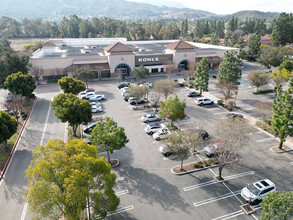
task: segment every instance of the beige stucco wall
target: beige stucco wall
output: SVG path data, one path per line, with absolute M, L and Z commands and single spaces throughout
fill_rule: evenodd
M 120 64 L 127 64 L 131 69 L 132 71 L 135 66 L 135 56 L 132 52 L 131 54 L 127 53 L 111 53 L 108 57 L 108 61 L 110 68 L 110 72 L 113 73 L 115 72 L 115 68 Z
M 175 51 L 177 52 L 173 54 L 173 59 L 174 67 L 177 68 L 179 63 L 184 60 L 189 60 L 187 61 L 191 63 L 193 62 L 194 64 L 196 56 L 196 52 L 194 50 L 190 51 L 191 50 L 187 51 L 183 51 L 179 50 L 181 51 Z

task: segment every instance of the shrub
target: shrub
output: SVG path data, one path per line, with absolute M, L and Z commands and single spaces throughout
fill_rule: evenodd
M 204 168 L 203 162 L 201 161 L 198 162 L 194 164 L 194 168 Z
M 25 113 L 21 115 L 21 116 L 24 121 L 27 117 L 27 114 Z
M 272 119 L 264 119 L 264 122 L 269 125 L 272 125 Z
M 276 91 L 273 89 L 264 89 L 262 90 L 254 91 L 251 93 L 256 94 L 268 93 Z
M 223 106 L 224 101 L 221 99 L 220 98 L 217 102 L 217 104 Z
M 274 135 L 278 134 L 274 131 L 273 126 L 266 123 L 265 122 L 257 121 L 255 125 L 260 128 Z
M 233 109 L 234 105 L 234 101 L 229 101 L 226 106 L 226 108 L 230 111 Z

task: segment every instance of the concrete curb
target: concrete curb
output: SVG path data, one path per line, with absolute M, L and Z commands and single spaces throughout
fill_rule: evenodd
M 176 173 L 172 170 L 175 168 L 180 167 L 180 164 L 179 166 L 175 166 L 171 168 L 171 172 L 176 175 L 182 175 L 190 173 L 197 172 L 203 170 L 205 170 L 211 168 L 217 167 L 219 165 L 214 165 L 202 168 L 197 168 L 186 172 Z M 191 163 L 183 164 L 183 166 L 186 165 L 195 163 L 197 162 L 193 162 Z
M 3 176 L 4 176 L 8 166 L 11 160 L 13 154 L 14 154 L 16 147 L 18 144 L 20 138 L 22 134 L 28 120 L 37 100 L 37 97 L 35 97 L 33 104 L 30 109 L 28 114 L 25 120 L 24 124 L 23 124 L 18 136 L 15 143 L 7 160 L 2 171 L 1 170 L 0 178 L 0 182 L 3 178 Z
M 114 161 L 115 160 L 119 162 L 117 164 L 112 166 L 111 164 L 111 168 L 115 168 L 115 167 L 119 166 L 120 162 L 118 159 L 111 159 L 111 161 Z
M 274 153 L 281 154 L 288 152 L 289 152 L 293 151 L 293 149 L 290 147 L 288 147 L 292 149 L 290 150 L 284 150 L 281 152 L 279 152 L 272 149 L 275 147 L 270 147 L 270 151 Z

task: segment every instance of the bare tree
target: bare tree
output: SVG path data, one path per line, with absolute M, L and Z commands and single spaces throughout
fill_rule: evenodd
M 36 66 L 31 66 L 31 72 L 38 84 L 41 77 L 42 75 L 43 77 L 44 71 L 43 69 Z
M 225 82 L 217 84 L 217 88 L 219 89 L 221 94 L 223 94 L 225 101 L 225 105 L 227 105 L 227 100 L 233 97 L 233 94 L 236 94 L 235 90 L 236 91 L 238 90 L 238 86 L 231 82 Z
M 129 96 L 135 98 L 136 102 L 136 108 L 139 100 L 139 99 L 146 95 L 147 91 L 145 87 L 148 87 L 146 86 L 141 86 L 134 85 L 130 86 L 130 89 L 128 93 L 129 93 Z M 149 92 L 149 87 L 148 90 Z
M 186 70 L 181 71 L 181 75 L 182 74 L 184 79 L 187 80 L 190 78 L 194 78 L 194 73 L 196 69 L 196 63 L 192 61 L 188 61 L 188 69 Z
M 216 159 L 218 163 L 219 173 L 218 179 L 223 181 L 222 172 L 223 168 L 228 165 L 231 166 L 238 162 L 238 157 L 240 149 L 249 141 L 249 134 L 251 131 L 251 127 L 245 121 L 235 120 L 230 120 L 224 119 L 226 120 L 220 120 L 216 125 L 216 135 L 220 138 L 217 142 L 216 154 Z
M 273 103 L 269 102 L 259 102 L 257 103 L 256 103 L 255 107 L 253 111 L 254 111 L 256 115 L 262 118 L 262 121 L 264 121 L 266 117 L 272 116 L 273 111 L 272 110 Z
M 170 79 L 171 74 L 176 70 L 178 69 L 174 67 L 174 63 L 171 61 L 167 61 L 163 64 L 167 66 L 166 69 L 166 71 L 168 75 L 168 79 Z
M 22 108 L 27 102 L 27 98 L 24 96 L 17 94 L 18 95 L 15 94 L 11 95 L 7 95 L 3 104 L 6 109 L 14 115 L 18 122 L 20 112 L 21 114 Z
M 204 145 L 204 141 L 202 137 L 196 132 L 188 131 L 184 131 L 184 144 L 186 144 L 193 153 L 199 152 L 198 151 L 198 149 L 202 149 L 203 145 Z
M 155 91 L 154 91 L 150 93 L 150 100 L 153 104 L 154 102 L 155 110 L 155 111 L 159 111 L 157 110 L 158 104 L 159 103 L 161 98 L 161 94 Z
M 163 95 L 165 99 L 165 101 L 167 100 L 168 96 L 174 93 L 177 87 L 177 85 L 174 81 L 169 79 L 164 79 L 166 80 L 159 80 L 155 82 L 154 86 L 154 90 L 159 93 Z
M 186 158 L 190 151 L 190 145 L 186 144 L 184 138 L 185 140 L 185 135 L 181 132 L 172 132 L 165 140 L 164 138 L 164 143 L 170 150 L 173 154 L 177 156 L 177 157 L 180 161 L 180 170 L 183 171 L 183 162 L 185 158 Z

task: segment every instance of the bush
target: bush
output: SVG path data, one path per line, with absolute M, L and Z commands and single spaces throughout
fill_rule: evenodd
M 217 102 L 217 104 L 223 106 L 224 102 L 222 99 L 219 99 Z
M 25 113 L 21 115 L 22 119 L 25 120 L 27 118 L 28 114 Z
M 194 164 L 194 168 L 204 168 L 203 162 L 201 161 L 198 162 Z
M 170 130 L 178 130 L 178 127 L 174 125 L 172 126 L 169 124 L 167 124 L 166 127 Z
M 234 101 L 228 101 L 227 106 L 226 104 L 226 108 L 230 111 L 233 110 L 234 105 Z
M 274 131 L 273 126 L 266 123 L 265 122 L 257 121 L 255 125 L 260 128 L 274 135 L 278 134 Z
M 272 119 L 264 119 L 264 122 L 269 125 L 272 125 Z
M 48 85 L 50 83 L 58 83 L 58 79 L 49 79 L 51 80 L 47 80 Z

